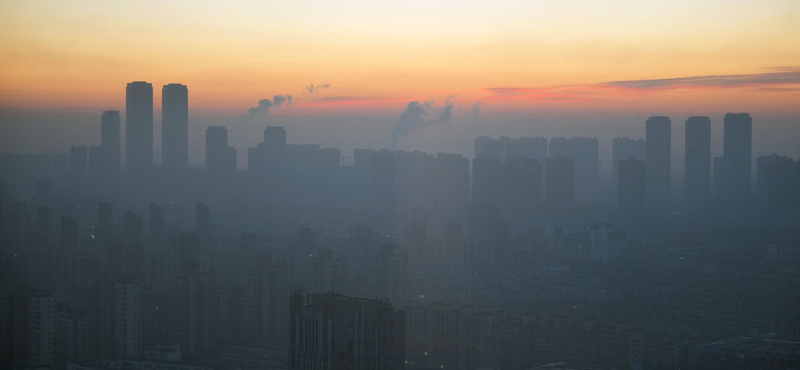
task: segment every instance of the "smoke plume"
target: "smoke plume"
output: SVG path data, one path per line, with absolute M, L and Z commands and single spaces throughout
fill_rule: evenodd
M 391 134 L 390 143 L 389 148 L 395 149 L 400 139 L 409 135 L 420 128 L 437 124 L 445 124 L 451 122 L 454 106 L 452 102 L 446 101 L 444 106 L 440 108 L 435 107 L 432 101 L 421 103 L 418 101 L 412 101 L 400 115 L 398 121 L 395 125 Z M 433 116 L 429 120 L 428 116 Z
M 321 89 L 329 89 L 331 86 L 330 82 L 325 84 L 317 85 L 316 86 L 313 84 L 309 84 L 307 87 L 306 85 L 306 89 L 309 93 L 313 93 Z

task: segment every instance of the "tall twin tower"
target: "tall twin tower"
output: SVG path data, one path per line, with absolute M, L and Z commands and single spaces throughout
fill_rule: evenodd
M 723 201 L 745 201 L 751 196 L 752 138 L 752 117 L 746 113 L 727 113 L 724 118 L 724 145 L 723 156 L 714 158 L 713 163 L 713 187 L 716 198 Z M 653 116 L 646 121 L 646 201 L 648 213 L 660 213 L 667 210 L 670 202 L 671 179 L 671 122 L 669 117 Z M 684 198 L 692 204 L 701 204 L 710 199 L 712 175 L 711 144 L 711 119 L 705 116 L 692 116 L 686 121 L 685 132 L 685 171 Z
M 153 163 L 153 89 L 152 84 L 141 81 L 128 83 L 126 91 L 126 165 L 128 172 L 142 172 L 152 167 Z M 162 164 L 164 168 L 177 170 L 188 168 L 188 90 L 185 85 L 177 84 L 169 84 L 162 87 Z

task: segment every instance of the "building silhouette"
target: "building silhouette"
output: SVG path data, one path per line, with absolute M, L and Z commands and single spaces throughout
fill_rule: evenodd
M 107 110 L 102 113 L 101 120 L 101 142 L 100 146 L 101 156 L 101 163 L 91 162 L 93 172 L 109 176 L 114 176 L 120 173 L 121 159 L 121 136 L 120 115 L 118 110 Z
M 510 221 L 529 221 L 534 217 L 541 203 L 542 195 L 542 166 L 537 159 L 524 156 L 510 155 L 502 163 L 501 179 L 502 195 L 502 207 L 505 218 Z
M 86 146 L 71 146 L 70 151 L 70 171 L 71 175 L 78 178 L 82 178 L 87 176 L 88 172 L 88 150 Z
M 502 163 L 499 158 L 487 155 L 481 155 L 473 158 L 472 165 L 472 198 L 474 203 L 483 203 L 495 206 L 500 206 L 502 201 Z
M 405 314 L 401 311 L 394 311 L 389 303 L 381 301 L 348 297 L 332 293 L 303 295 L 295 292 L 291 297 L 291 339 L 289 349 L 288 369 L 403 369 L 405 358 Z
M 751 197 L 751 186 L 752 178 L 751 174 L 752 158 L 752 117 L 746 113 L 726 113 L 724 120 L 724 143 L 723 156 L 715 159 L 715 187 L 717 191 L 717 197 L 723 200 L 736 202 L 746 200 Z
M 236 150 L 228 145 L 228 130 L 223 126 L 209 126 L 206 130 L 206 142 L 205 146 L 206 152 L 206 169 L 209 174 L 213 176 L 223 176 L 232 174 L 236 169 Z
M 571 204 L 574 200 L 574 166 L 572 158 L 558 156 L 547 159 L 546 172 L 546 203 L 553 206 Z
M 639 160 L 646 160 L 646 144 L 644 139 L 635 140 L 628 137 L 618 137 L 612 140 L 612 178 L 615 183 L 618 179 L 619 171 L 619 161 L 631 158 Z
M 550 138 L 549 147 L 549 157 L 556 157 L 560 156 L 573 159 L 574 183 L 574 196 L 577 201 L 591 201 L 596 199 L 599 176 L 599 150 L 597 138 L 581 137 L 566 138 L 560 137 Z
M 153 166 L 153 93 L 152 84 L 141 81 L 137 81 L 128 84 L 126 91 L 126 169 L 134 173 L 141 173 L 146 171 Z
M 694 116 L 688 118 L 685 124 L 685 171 L 684 196 L 689 205 L 694 203 L 708 201 L 710 197 L 711 185 L 711 122 L 708 116 Z
M 669 117 L 661 116 L 652 116 L 646 122 L 646 136 L 647 190 L 646 194 L 647 202 L 647 212 L 653 214 L 667 212 L 670 201 L 671 159 L 671 122 Z
M 187 86 L 180 84 L 169 84 L 162 87 L 162 158 L 161 162 L 163 167 L 174 170 L 188 168 L 188 90 Z
M 647 173 L 646 168 L 647 164 L 645 160 L 639 160 L 632 158 L 619 161 L 618 190 L 618 210 L 623 217 L 637 217 L 646 214 L 646 185 Z
M 795 161 L 788 157 L 771 154 L 773 155 L 759 157 L 757 161 L 757 190 L 758 198 L 771 206 L 786 209 L 800 209 L 800 177 L 800 161 Z

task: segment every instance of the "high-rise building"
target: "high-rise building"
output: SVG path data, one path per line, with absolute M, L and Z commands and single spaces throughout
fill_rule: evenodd
M 383 301 L 353 298 L 331 293 L 304 296 L 300 293 L 294 293 L 291 298 L 291 339 L 289 349 L 289 369 L 405 369 L 405 314 L 401 311 L 394 311 L 389 303 Z
M 670 199 L 671 159 L 671 121 L 669 117 L 661 116 L 651 116 L 646 122 L 646 150 L 647 190 L 646 194 L 647 200 L 647 209 L 648 213 L 662 213 L 667 211 L 669 207 Z
M 568 138 L 558 137 L 549 139 L 549 158 L 560 156 L 573 159 L 574 183 L 574 196 L 576 200 L 583 201 L 590 201 L 596 199 L 599 176 L 599 146 L 597 138 L 579 137 Z
M 475 150 L 474 155 L 476 158 L 482 156 L 487 156 L 503 160 L 510 156 L 523 156 L 536 159 L 543 164 L 548 154 L 548 139 L 541 137 L 522 137 L 514 139 L 507 137 L 502 137 L 495 139 L 485 136 L 475 138 Z
M 560 156 L 552 157 L 547 159 L 546 170 L 546 203 L 550 205 L 565 205 L 574 202 L 574 166 L 573 159 Z
M 502 162 L 502 174 L 501 178 L 502 186 L 502 209 L 506 220 L 512 223 L 527 221 L 533 218 L 541 203 L 542 189 L 542 167 L 540 163 L 537 159 L 521 156 L 510 155 Z
M 70 151 L 70 172 L 73 176 L 78 177 L 85 177 L 88 172 L 88 150 L 86 146 L 71 146 Z
M 787 209 L 800 209 L 800 193 L 796 190 L 800 188 L 800 161 L 795 161 L 788 157 L 771 154 L 773 155 L 759 157 L 757 161 L 757 188 L 758 198 L 763 201 L 772 206 Z
M 248 149 L 248 171 L 265 174 L 269 173 L 280 177 L 283 167 L 287 150 L 286 139 L 286 132 L 283 127 L 275 126 L 267 126 L 264 131 L 264 141 L 256 146 Z
M 236 152 L 234 148 L 228 146 L 228 130 L 223 126 L 209 126 L 206 130 L 206 143 L 205 147 L 206 153 L 206 169 L 208 173 L 217 176 L 222 176 L 232 174 L 236 169 Z
M 646 168 L 647 164 L 645 160 L 639 160 L 632 158 L 619 161 L 618 192 L 618 206 L 620 214 L 626 217 L 636 217 L 645 214 L 646 210 L 646 183 L 647 175 Z
M 685 124 L 685 174 L 684 197 L 690 205 L 709 200 L 710 196 L 711 164 L 711 122 L 709 117 L 701 116 L 694 116 L 688 118 Z
M 102 113 L 101 120 L 101 155 L 102 161 L 99 169 L 95 170 L 95 163 L 91 164 L 94 172 L 105 174 L 110 176 L 114 176 L 120 172 L 121 160 L 121 138 L 120 113 L 116 110 L 107 110 Z
M 141 81 L 137 81 L 128 84 L 126 91 L 126 169 L 135 173 L 140 173 L 147 170 L 152 167 L 153 161 L 153 93 L 152 84 Z
M 646 156 L 646 144 L 644 139 L 639 139 L 635 140 L 628 137 L 618 137 L 612 140 L 612 178 L 615 183 L 617 181 L 619 173 L 619 161 L 633 158 L 639 160 L 645 160 Z
M 188 91 L 187 86 L 179 84 L 169 84 L 162 87 L 162 166 L 169 169 L 184 169 L 188 167 Z
M 216 345 L 216 295 L 214 274 L 210 271 L 201 270 L 194 264 L 188 267 L 184 272 L 178 275 L 178 321 L 179 344 L 184 355 L 189 358 L 194 358 L 212 351 Z
M 164 234 L 164 223 L 163 208 L 156 203 L 152 201 L 149 205 L 149 230 L 150 240 L 157 243 L 162 241 Z
M 114 285 L 114 350 L 115 358 L 140 358 L 143 354 L 142 341 L 143 337 L 142 332 L 143 327 L 142 316 L 142 292 L 140 284 L 125 280 L 119 280 Z
M 612 260 L 622 256 L 627 252 L 628 242 L 628 237 L 625 231 L 617 228 L 612 224 L 601 224 L 593 224 L 590 230 L 591 246 L 590 244 L 591 259 L 598 260 L 606 265 Z
M 74 251 L 78 249 L 79 243 L 79 226 L 77 220 L 63 214 L 60 219 L 60 247 L 65 250 Z
M 210 211 L 209 207 L 201 203 L 196 203 L 196 224 L 195 222 L 196 229 L 196 233 L 200 240 L 202 244 L 206 243 L 210 234 L 211 228 Z
M 0 341 L 0 368 L 53 368 L 56 302 L 54 297 L 46 292 L 29 287 L 21 287 L 0 297 Z
M 499 207 L 501 205 L 502 189 L 502 167 L 500 158 L 485 155 L 481 155 L 474 158 L 472 162 L 472 196 L 473 202 L 487 204 Z
M 721 182 L 714 187 L 720 191 L 717 195 L 720 199 L 730 201 L 740 201 L 749 199 L 751 195 L 751 186 L 752 178 L 751 174 L 752 158 L 752 117 L 746 113 L 727 113 L 724 119 L 724 144 L 722 165 L 725 165 L 718 171 L 715 167 L 715 173 L 721 176 L 714 178 L 715 183 Z
M 282 262 L 272 261 L 271 256 L 259 255 L 256 259 L 252 272 L 251 278 L 252 296 L 251 300 L 253 308 L 255 343 L 261 347 L 282 347 L 288 342 L 289 302 L 289 297 L 286 264 Z

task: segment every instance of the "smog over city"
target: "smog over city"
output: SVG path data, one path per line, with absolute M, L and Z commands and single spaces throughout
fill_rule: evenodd
M 0 3 L 0 370 L 341 370 L 695 370 L 800 369 L 800 2 L 793 0 L 607 0 L 484 0 L 192 1 L 8 0 Z

